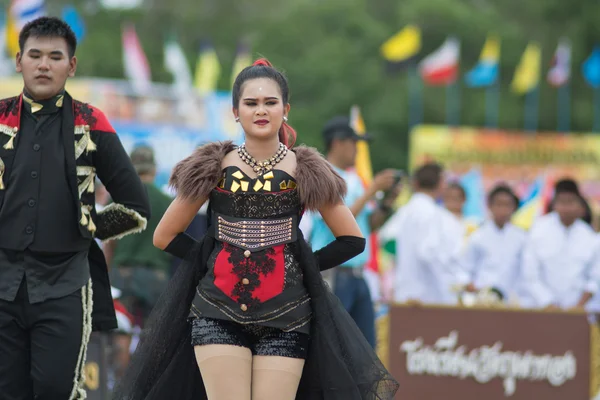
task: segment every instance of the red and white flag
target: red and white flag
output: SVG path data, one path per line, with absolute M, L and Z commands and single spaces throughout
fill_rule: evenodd
M 430 85 L 447 85 L 455 82 L 458 77 L 460 53 L 460 41 L 454 37 L 449 37 L 438 49 L 423 59 L 419 64 L 419 71 L 424 82 Z
M 123 44 L 123 60 L 125 72 L 125 76 L 130 80 L 135 91 L 142 93 L 150 89 L 151 81 L 151 77 L 149 64 L 136 32 L 134 26 L 130 24 L 126 24 L 123 28 L 122 38 Z
M 571 66 L 571 47 L 570 42 L 566 39 L 561 39 L 558 45 L 552 60 L 550 68 L 547 75 L 547 80 L 549 84 L 555 87 L 559 87 L 564 85 L 570 80 Z

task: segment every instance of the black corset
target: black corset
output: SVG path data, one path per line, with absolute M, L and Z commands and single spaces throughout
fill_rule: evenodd
M 301 208 L 300 199 L 294 178 L 282 170 L 274 170 L 260 177 L 252 179 L 236 167 L 226 167 L 223 172 L 223 176 L 218 185 L 211 193 L 209 199 L 212 212 L 239 218 L 272 218 L 282 216 L 299 215 Z

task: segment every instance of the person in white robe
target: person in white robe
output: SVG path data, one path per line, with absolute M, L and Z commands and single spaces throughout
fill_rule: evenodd
M 483 290 L 493 290 L 505 302 L 510 299 L 512 303 L 518 296 L 516 289 L 521 263 L 522 252 L 526 237 L 526 232 L 510 222 L 512 216 L 519 206 L 519 200 L 510 187 L 502 184 L 492 189 L 488 196 L 488 206 L 490 217 L 468 239 L 465 252 L 463 264 L 471 282 L 466 287 L 467 292 L 479 292 Z
M 394 270 L 393 298 L 395 302 L 416 302 L 426 304 L 457 304 L 457 294 L 453 288 L 457 285 L 463 285 L 468 283 L 466 275 L 460 264 L 460 256 L 464 234 L 464 227 L 456 217 L 436 202 L 443 190 L 443 168 L 437 164 L 429 162 L 416 170 L 413 177 L 414 193 L 406 205 L 400 208 L 380 230 L 379 237 L 382 242 L 392 240 L 396 242 L 396 260 Z
M 598 236 L 591 226 L 580 219 L 580 194 L 576 182 L 566 179 L 556 183 L 552 211 L 536 220 L 529 233 L 523 254 L 522 265 L 523 305 L 532 308 L 561 309 L 585 309 L 589 301 L 597 291 L 600 280 L 600 244 Z

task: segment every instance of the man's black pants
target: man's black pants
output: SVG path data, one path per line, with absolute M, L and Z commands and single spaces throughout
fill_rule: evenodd
M 78 399 L 76 384 L 80 379 L 87 346 L 87 340 L 82 344 L 84 317 L 84 303 L 88 297 L 87 286 L 65 297 L 49 300 L 35 304 L 29 304 L 26 285 L 24 279 L 14 302 L 0 301 L 0 400 L 59 400 Z

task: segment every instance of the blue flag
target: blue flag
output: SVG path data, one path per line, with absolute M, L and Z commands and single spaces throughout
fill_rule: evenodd
M 78 43 L 81 42 L 85 35 L 85 24 L 83 20 L 76 10 L 74 6 L 65 6 L 62 11 L 62 18 L 71 28 L 75 34 Z
M 495 35 L 490 35 L 486 40 L 482 49 L 479 61 L 465 76 L 465 82 L 470 87 L 488 87 L 494 85 L 497 81 L 499 74 L 500 41 Z
M 594 88 L 600 87 L 600 47 L 596 46 L 593 50 L 589 57 L 586 59 L 582 65 L 582 73 L 585 79 L 590 86 Z
M 465 79 L 468 86 L 473 87 L 485 87 L 493 85 L 497 81 L 499 68 L 497 63 L 479 63 L 471 70 L 466 74 Z

